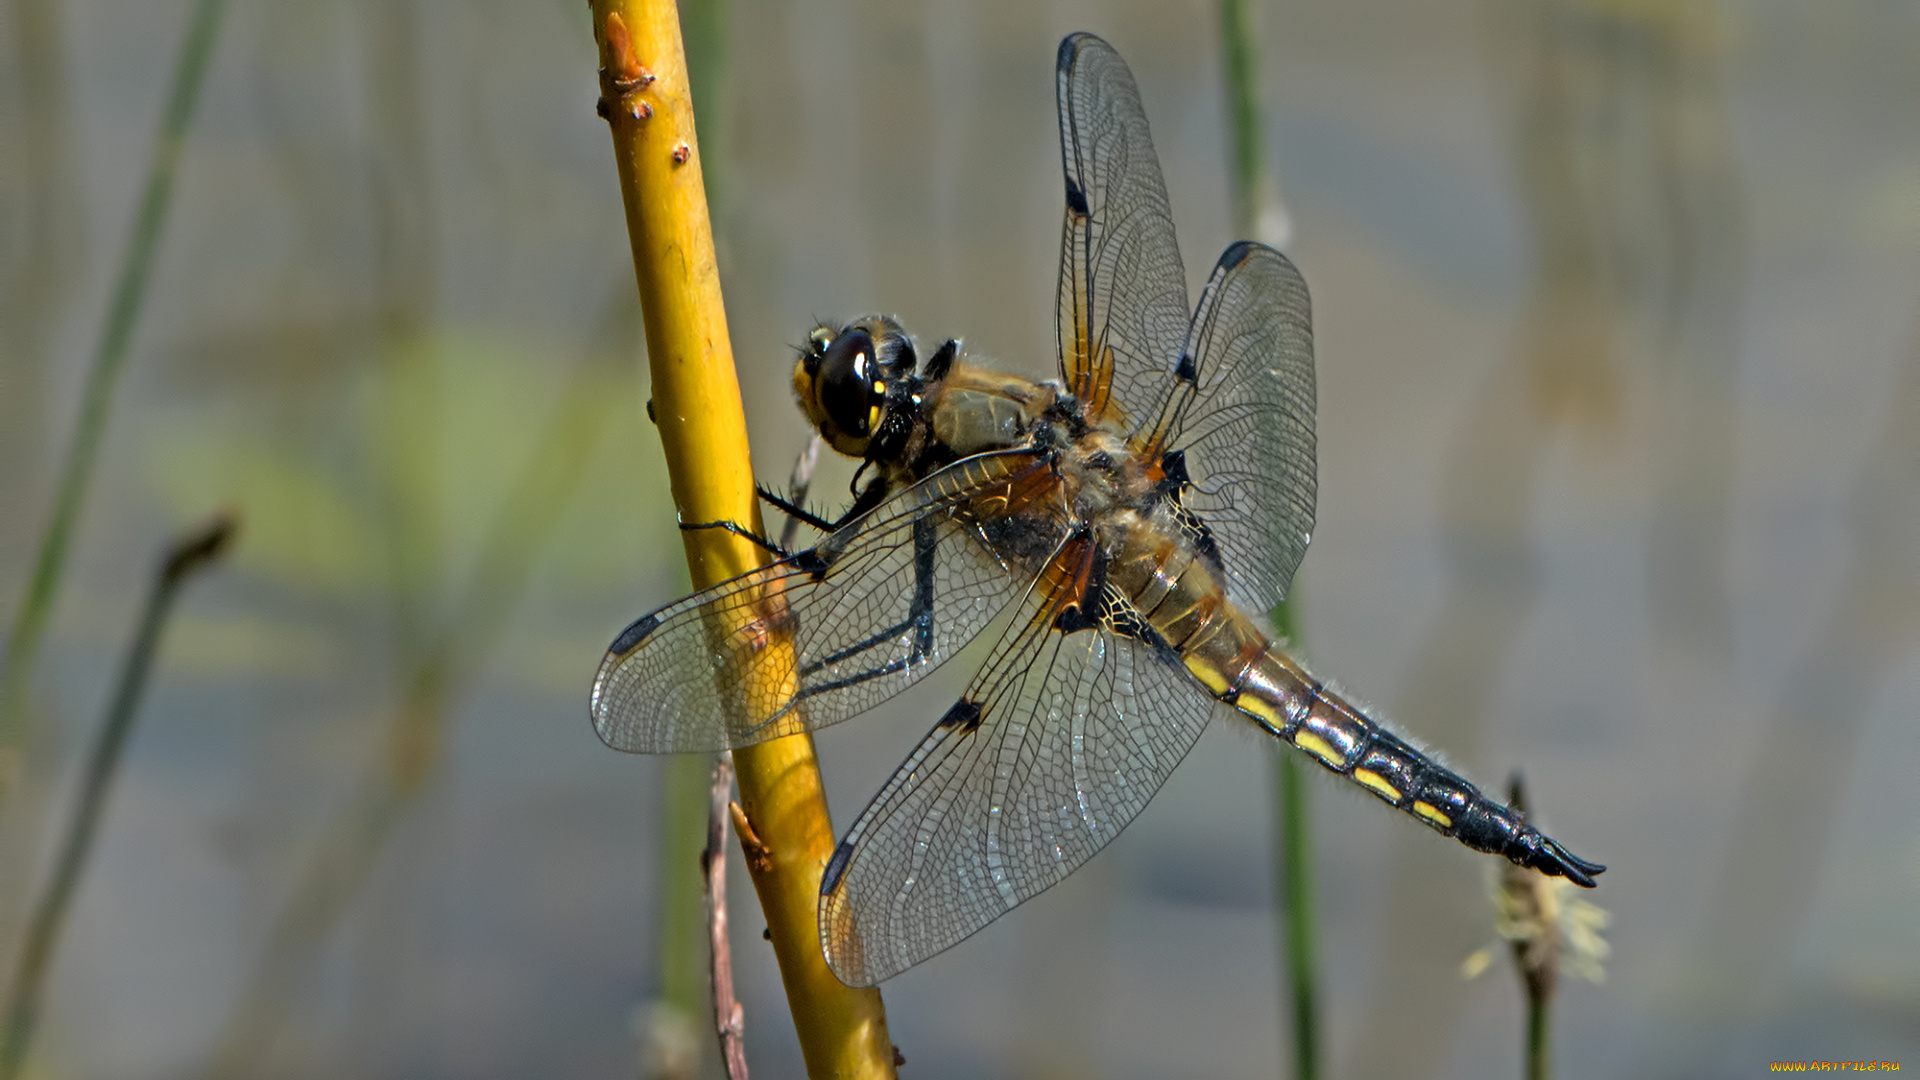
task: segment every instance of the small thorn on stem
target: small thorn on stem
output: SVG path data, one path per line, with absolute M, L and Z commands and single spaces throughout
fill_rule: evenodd
M 639 83 L 643 76 L 650 82 L 652 77 L 641 66 L 634 52 L 631 36 L 621 15 L 617 12 L 610 12 L 605 19 L 603 35 L 605 54 L 605 71 L 610 73 L 615 86 L 623 89 Z
M 731 802 L 729 808 L 736 835 L 740 841 L 744 857 L 752 871 L 757 874 L 771 870 L 773 863 L 773 854 L 771 848 L 757 836 L 740 803 Z
M 676 144 L 672 152 L 672 160 L 677 165 L 683 165 L 690 159 L 691 153 L 690 147 L 686 142 L 682 141 Z

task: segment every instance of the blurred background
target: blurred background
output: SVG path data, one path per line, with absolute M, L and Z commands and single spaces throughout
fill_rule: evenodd
M 11 972 L 160 549 L 220 505 L 244 518 L 234 555 L 183 593 L 49 979 L 29 1074 L 45 1077 L 575 1077 L 716 1074 L 711 1040 L 673 1021 L 705 951 L 669 930 L 696 885 L 659 867 L 703 825 L 668 810 L 692 769 L 604 749 L 586 720 L 587 681 L 616 630 L 687 586 L 647 394 L 644 347 L 585 5 L 576 0 L 237 0 L 225 11 L 63 581 L 9 741 L 22 764 L 0 818 L 0 972 Z M 1567 984 L 1557 1007 L 1562 1076 L 1749 1077 L 1776 1059 L 1920 1059 L 1920 8 L 1889 0 L 1670 2 L 1619 0 L 1276 0 L 1254 3 L 1264 150 L 1316 308 L 1321 503 L 1294 610 L 1312 664 L 1490 788 L 1524 767 L 1535 812 L 1576 853 L 1611 866 L 1591 900 L 1612 913 L 1605 982 Z M 787 389 L 792 350 L 815 321 L 881 310 L 1033 376 L 1051 373 L 1060 186 L 1051 64 L 1062 33 L 1091 28 L 1117 45 L 1141 82 L 1193 282 L 1235 235 L 1220 17 L 1211 2 L 701 2 L 686 10 L 729 314 L 761 479 L 782 483 L 806 435 Z M 913 1078 L 1286 1076 L 1291 1055 L 1277 943 L 1270 743 L 1219 725 L 1118 843 L 1060 887 L 884 988 L 892 1032 Z M 0 606 L 21 605 L 139 203 L 192 0 L 10 0 L 0 8 Z M 1485 861 L 1320 776 L 1310 776 L 1327 1076 L 1483 1077 L 1519 1074 L 1520 996 L 1505 966 L 1463 982 L 1460 961 L 1494 939 Z M 818 739 L 834 815 L 844 828 L 950 698 L 947 680 Z M 750 1059 L 761 1076 L 799 1076 L 799 1049 L 737 850 L 732 916 Z M 851 471 L 832 465 L 814 498 L 835 505 Z

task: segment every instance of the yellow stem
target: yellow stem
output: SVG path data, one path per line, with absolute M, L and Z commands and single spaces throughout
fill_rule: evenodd
M 760 528 L 744 416 L 721 296 L 676 5 L 670 0 L 593 0 L 592 11 L 601 64 L 601 112 L 610 122 L 644 317 L 652 380 L 652 411 L 662 439 L 675 503 L 682 522 L 734 521 Z M 801 734 L 735 752 L 744 817 L 765 847 L 764 857 L 749 860 L 749 870 L 766 918 L 809 1074 L 813 1079 L 893 1077 L 894 1059 L 878 990 L 848 988 L 830 973 L 820 950 L 816 919 L 819 881 L 835 842 L 810 737 Z M 764 556 L 755 546 L 721 529 L 682 532 L 693 584 L 706 587 L 753 569 Z M 767 648 L 791 648 L 790 642 L 775 640 Z

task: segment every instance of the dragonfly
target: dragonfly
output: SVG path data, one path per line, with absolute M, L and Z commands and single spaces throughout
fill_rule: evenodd
M 776 555 L 766 566 L 643 615 L 617 636 L 594 677 L 589 708 L 600 739 L 618 750 L 646 753 L 717 751 L 821 729 L 895 698 L 979 636 L 992 643 L 970 682 L 855 821 L 823 870 L 818 907 L 819 941 L 830 968 L 847 985 L 873 985 L 940 953 L 1065 878 L 1136 818 L 1216 716 L 1250 724 L 1427 826 L 1472 848 L 1591 888 L 1604 866 L 1580 859 L 1329 687 L 1278 644 L 1262 619 L 1283 600 L 1312 535 L 1316 497 L 1315 381 L 1309 291 L 1288 257 L 1254 241 L 1228 247 L 1191 308 L 1166 190 L 1138 89 L 1126 62 L 1102 39 L 1080 32 L 1059 46 L 1056 91 L 1066 191 L 1056 314 L 1059 378 L 1038 382 L 976 364 L 950 339 L 923 360 L 897 320 L 877 315 L 815 329 L 791 374 L 800 408 L 828 446 L 862 462 L 851 507 L 829 521 L 763 488 L 760 497 L 822 532 L 814 547 Z

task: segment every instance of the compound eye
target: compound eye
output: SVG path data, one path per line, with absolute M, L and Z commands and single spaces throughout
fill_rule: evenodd
M 872 406 L 873 384 L 879 373 L 872 339 L 865 330 L 851 329 L 839 335 L 825 350 L 819 369 L 817 398 L 826 413 L 843 434 L 857 438 L 865 438 L 870 434 L 875 410 Z

